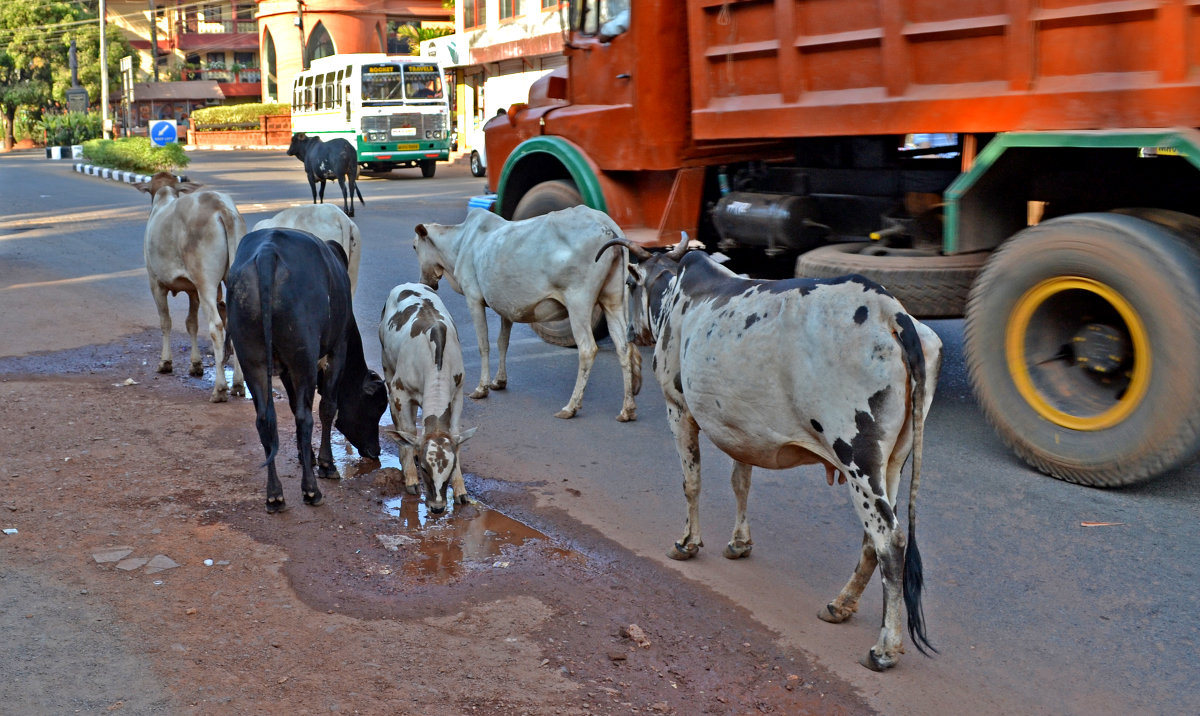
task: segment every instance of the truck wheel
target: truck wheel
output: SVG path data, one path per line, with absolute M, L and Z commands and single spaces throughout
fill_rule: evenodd
M 470 155 L 470 168 L 471 174 L 475 177 L 483 177 L 486 173 L 486 169 L 483 165 L 482 160 L 478 151 L 473 150 Z
M 436 160 L 430 159 L 426 159 L 424 160 L 419 160 L 418 162 L 423 178 L 430 178 L 434 177 L 436 170 Z
M 966 355 L 971 381 L 982 409 L 1005 443 L 1033 467 L 1065 481 L 1096 486 L 1118 486 L 1142 481 L 1187 462 L 1200 448 L 1200 304 L 1200 232 L 1180 231 L 1130 215 L 1099 213 L 1066 216 L 1023 230 L 1001 246 L 982 271 L 970 295 L 966 318 Z
M 909 313 L 918 318 L 962 317 L 972 284 L 988 256 L 987 252 L 951 255 L 947 256 L 903 249 L 890 249 L 873 242 L 853 242 L 826 245 L 800 255 L 796 262 L 795 276 L 812 278 L 833 278 L 853 273 L 860 274 L 882 285 L 901 302 Z
M 535 185 L 521 198 L 514 210 L 512 221 L 520 220 L 583 204 L 583 199 L 573 182 L 566 180 L 552 180 Z M 530 324 L 531 328 L 541 339 L 549 344 L 566 347 L 572 347 L 576 345 L 568 319 Z M 602 309 L 598 305 L 593 309 L 592 322 L 593 332 L 598 339 L 607 335 L 607 326 L 604 321 Z

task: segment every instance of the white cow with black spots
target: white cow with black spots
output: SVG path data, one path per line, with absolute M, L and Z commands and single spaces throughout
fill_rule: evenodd
M 700 463 L 698 435 L 702 429 L 715 445 L 734 459 L 732 482 L 737 504 L 736 524 L 724 555 L 731 559 L 748 556 L 753 546 L 746 511 L 752 467 L 783 469 L 806 464 L 824 464 L 831 485 L 836 470 L 852 486 L 854 508 L 865 529 L 860 560 L 847 585 L 818 615 L 828 622 L 842 622 L 856 611 L 859 599 L 878 563 L 884 587 L 884 618 L 878 640 L 861 663 L 878 671 L 895 665 L 902 650 L 902 592 L 912 640 L 923 653 L 928 646 L 921 607 L 922 567 L 915 537 L 915 502 L 919 481 L 925 415 L 931 405 L 941 361 L 941 342 L 932 330 L 910 317 L 898 301 L 880 286 L 858 275 L 828 280 L 797 279 L 769 281 L 740 278 L 701 252 L 686 253 L 686 240 L 670 254 L 654 254 L 623 242 L 642 263 L 632 268 L 631 320 L 635 343 L 655 343 L 654 366 L 666 400 L 668 417 L 681 459 L 688 510 L 685 532 L 668 555 L 678 560 L 694 557 L 702 545 L 699 521 Z M 901 470 L 911 451 L 913 457 L 907 545 L 895 510 Z
M 455 501 L 465 505 L 468 498 L 459 460 L 459 448 L 477 429 L 460 430 L 464 373 L 460 343 L 454 322 L 437 294 L 421 284 L 409 283 L 396 286 L 387 298 L 379 327 L 384 378 L 389 395 L 389 408 L 394 428 L 384 431 L 399 442 L 406 489 L 411 494 L 417 494 L 418 463 L 426 494 L 426 503 L 432 512 L 441 514 L 447 507 L 447 487 L 453 487 Z M 422 413 L 418 431 L 418 410 Z

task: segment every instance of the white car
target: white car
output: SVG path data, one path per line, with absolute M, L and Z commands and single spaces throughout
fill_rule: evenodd
M 486 175 L 486 153 L 484 149 L 484 132 L 482 126 L 478 125 L 473 130 L 470 137 L 470 145 L 472 148 L 470 155 L 470 169 L 473 176 L 478 177 L 482 177 Z

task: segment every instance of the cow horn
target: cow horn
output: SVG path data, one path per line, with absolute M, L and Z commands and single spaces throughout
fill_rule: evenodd
M 652 255 L 639 245 L 632 242 L 624 238 L 614 239 L 609 241 L 598 250 L 594 261 L 599 261 L 600 256 L 610 247 L 616 245 L 620 245 L 624 246 L 636 257 L 641 261 L 648 258 Z
M 681 234 L 681 239 L 671 251 L 667 255 L 668 258 L 675 261 L 679 261 L 688 250 L 689 238 L 686 231 L 682 231 Z

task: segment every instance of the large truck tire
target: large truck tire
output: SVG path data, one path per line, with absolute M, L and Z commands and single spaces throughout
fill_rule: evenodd
M 1067 215 L 1023 230 L 1000 247 L 981 272 L 970 295 L 966 317 L 966 357 L 971 381 L 982 410 L 1001 437 L 1020 457 L 1039 470 L 1065 481 L 1094 486 L 1119 486 L 1143 481 L 1187 463 L 1200 448 L 1200 269 L 1199 232 L 1121 213 Z
M 535 185 L 520 199 L 514 210 L 512 221 L 520 220 L 583 204 L 582 196 L 573 182 L 566 180 L 552 180 Z M 556 321 L 530 323 L 531 329 L 544 341 L 550 344 L 565 347 L 576 347 L 568 318 Z M 598 339 L 607 335 L 607 326 L 603 319 L 603 310 L 598 305 L 593 309 L 592 322 L 593 332 Z
M 987 252 L 946 256 L 901 249 L 890 249 L 873 242 L 852 242 L 826 245 L 799 255 L 794 273 L 797 277 L 820 278 L 833 278 L 853 273 L 862 275 L 882 285 L 901 302 L 910 314 L 919 318 L 951 318 L 963 316 L 972 284 L 988 256 Z

